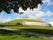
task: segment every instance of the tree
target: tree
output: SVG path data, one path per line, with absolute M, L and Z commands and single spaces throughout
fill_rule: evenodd
M 15 13 L 16 11 L 18 14 L 19 10 L 19 7 L 22 7 L 23 10 L 27 10 L 27 8 L 34 9 L 32 8 L 37 8 L 38 4 L 42 4 L 42 0 L 0 0 L 0 12 L 3 10 L 7 12 L 8 13 L 10 13 L 11 9 L 13 9 Z

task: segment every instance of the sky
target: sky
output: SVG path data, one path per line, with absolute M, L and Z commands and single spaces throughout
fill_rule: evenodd
M 17 19 L 22 18 L 23 18 L 36 19 L 34 20 L 38 19 L 36 20 L 41 20 L 45 22 L 50 23 L 53 27 L 53 0 L 45 0 L 41 1 L 44 3 L 41 5 L 39 3 L 38 8 L 33 8 L 35 9 L 31 10 L 29 8 L 25 11 L 20 8 L 19 7 L 19 12 L 23 12 L 24 13 L 20 15 L 20 14 L 14 12 L 13 9 L 11 10 L 10 14 L 8 14 L 4 11 L 3 10 L 0 14 L 0 23 L 5 22 L 6 22 Z

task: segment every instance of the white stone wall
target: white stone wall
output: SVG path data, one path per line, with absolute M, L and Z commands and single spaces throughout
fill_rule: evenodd
M 49 24 L 41 22 L 22 22 L 23 25 L 33 25 L 44 26 L 49 26 Z

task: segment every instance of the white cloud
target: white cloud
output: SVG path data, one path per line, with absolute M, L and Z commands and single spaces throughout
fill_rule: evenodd
M 4 22 L 1 20 L 3 20 L 1 16 L 0 19 L 0 23 Z
M 47 11 L 45 15 L 48 16 L 52 16 L 53 14 L 53 12 L 49 11 Z
M 25 11 L 20 8 L 19 7 L 19 12 L 21 12 L 25 13 L 20 15 L 16 13 L 15 12 L 13 16 L 14 16 L 18 17 L 16 19 L 22 18 L 26 18 L 35 19 L 48 20 L 50 19 L 48 18 L 49 19 L 43 18 L 41 18 L 45 16 L 49 16 L 53 15 L 51 11 L 49 11 L 45 12 L 41 11 L 41 5 L 39 3 L 38 8 L 34 8 L 33 11 L 28 8 L 27 11 Z M 43 2 L 48 4 L 49 5 L 53 4 L 52 3 L 51 0 L 43 0 Z M 5 20 L 4 21 L 1 17 L 0 19 L 2 19 L 0 21 L 3 22 L 4 22 L 12 20 L 9 18 Z
M 43 0 L 43 3 L 47 3 L 47 5 L 52 5 L 53 3 L 51 0 Z
M 49 11 L 45 12 L 44 12 L 40 10 L 41 8 L 40 4 L 39 3 L 38 8 L 34 8 L 33 11 L 28 8 L 28 10 L 27 11 L 23 11 L 20 7 L 19 12 L 23 12 L 25 13 L 21 15 L 17 15 L 17 18 L 29 18 L 36 19 L 40 19 L 44 16 L 51 16 L 52 14 L 53 13 Z M 49 5 L 53 4 L 52 3 L 51 0 L 43 0 L 43 2 L 48 4 Z
M 12 20 L 9 18 L 7 19 L 5 19 L 4 22 L 7 22 Z
M 23 14 L 20 15 L 15 13 L 15 16 L 17 16 L 17 18 L 29 18 L 36 19 L 41 17 L 44 16 L 44 12 L 40 11 L 41 7 L 39 3 L 38 8 L 33 9 L 33 11 L 28 8 L 27 11 L 22 11 L 22 9 L 21 9 L 18 11 L 25 13 Z
M 49 25 L 50 23 L 53 27 L 53 22 L 49 22 Z
M 42 18 L 42 20 L 48 22 L 53 21 L 53 18 Z
M 11 21 L 11 20 L 12 19 L 8 18 L 7 19 L 1 16 L 0 17 L 0 23 Z
M 24 11 L 20 6 L 19 11 L 20 12 L 24 12 Z
M 48 16 L 48 17 L 53 15 L 51 11 L 46 11 L 48 12 L 41 11 L 41 5 L 39 3 L 38 8 L 34 8 L 33 11 L 28 8 L 27 11 L 22 11 L 22 9 L 19 9 L 21 10 L 19 11 L 24 13 L 20 15 L 15 13 L 15 17 L 16 15 L 18 20 L 18 18 L 28 18 L 35 19 L 39 19 L 44 20 L 42 19 L 46 20 L 44 19 L 49 20 L 45 18 L 43 18 L 41 17 L 47 16 Z

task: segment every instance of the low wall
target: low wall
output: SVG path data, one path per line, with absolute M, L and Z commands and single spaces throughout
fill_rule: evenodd
M 49 24 L 41 22 L 22 22 L 23 25 L 33 25 L 44 26 L 49 26 Z

